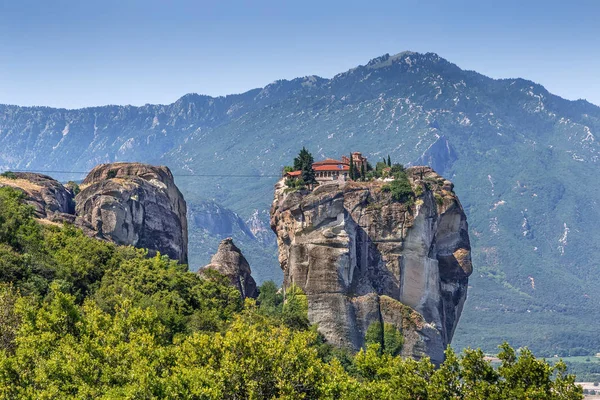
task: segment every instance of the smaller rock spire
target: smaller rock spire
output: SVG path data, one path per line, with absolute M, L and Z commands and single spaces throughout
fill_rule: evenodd
M 211 258 L 211 262 L 197 272 L 202 275 L 205 270 L 210 269 L 214 270 L 226 276 L 230 279 L 232 285 L 236 287 L 240 292 L 243 298 L 257 298 L 258 292 L 256 283 L 251 275 L 251 269 L 246 259 L 239 248 L 234 244 L 232 238 L 227 238 L 222 240 L 215 255 Z

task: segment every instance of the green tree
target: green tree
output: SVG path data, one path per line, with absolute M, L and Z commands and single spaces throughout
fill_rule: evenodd
M 390 192 L 393 200 L 399 202 L 406 202 L 411 200 L 414 196 L 413 190 L 408 178 L 405 173 L 401 172 L 402 173 L 397 173 L 395 179 L 391 182 L 383 186 L 382 190 L 386 192 Z
M 386 354 L 393 356 L 400 354 L 404 342 L 404 338 L 402 334 L 394 325 L 388 323 L 374 322 L 368 326 L 365 338 L 365 342 L 367 346 L 372 345 L 377 345 L 381 354 Z
M 401 164 L 397 163 L 390 166 L 392 175 L 396 176 L 399 174 L 404 174 L 405 176 L 405 167 Z
M 273 316 L 281 315 L 282 311 L 283 299 L 283 295 L 279 289 L 273 281 L 269 280 L 264 282 L 259 289 L 259 295 L 257 299 L 259 306 L 259 310 L 266 315 Z
M 365 343 L 367 346 L 372 345 L 378 345 L 381 351 L 383 347 L 383 328 L 382 323 L 378 322 L 373 322 L 368 326 L 365 336 Z
M 293 284 L 286 288 L 283 306 L 283 321 L 288 326 L 297 329 L 305 329 L 309 327 L 308 314 L 308 301 L 306 296 L 301 289 L 301 288 L 294 284 Z
M 30 251 L 35 249 L 41 240 L 41 227 L 34 221 L 34 211 L 32 207 L 24 204 L 25 194 L 10 187 L 0 187 L 0 243 L 4 243 L 19 251 Z
M 10 353 L 14 352 L 16 345 L 15 341 L 14 341 L 20 325 L 20 318 L 17 314 L 16 309 L 16 304 L 20 297 L 16 289 L 10 284 L 0 284 L 0 351 L 4 350 Z
M 137 254 L 135 258 L 124 260 L 118 267 L 107 272 L 93 298 L 105 312 L 111 312 L 124 299 L 130 300 L 134 306 L 153 309 L 161 322 L 166 328 L 164 332 L 168 339 L 179 333 L 197 330 L 215 331 L 221 329 L 234 314 L 242 309 L 242 303 L 239 291 L 230 285 L 226 277 L 214 271 L 207 271 L 203 278 L 187 271 L 187 267 L 160 255 L 149 259 Z
M 388 167 L 391 167 L 392 165 L 390 156 L 388 153 L 387 159 L 387 163 Z
M 17 175 L 14 172 L 10 171 L 6 171 L 2 173 L 1 172 L 0 177 L 1 177 L 14 180 L 17 179 Z
M 353 159 L 352 154 L 350 154 L 349 163 L 349 176 L 350 180 L 354 180 L 356 179 L 354 162 Z
M 315 176 L 315 172 L 313 168 L 314 159 L 311 153 L 304 147 L 303 147 L 298 156 L 294 160 L 294 170 L 301 170 L 301 177 L 304 184 L 308 185 L 312 185 L 317 183 Z
M 361 164 L 360 175 L 362 181 L 364 181 L 366 177 L 365 167 L 364 164 Z

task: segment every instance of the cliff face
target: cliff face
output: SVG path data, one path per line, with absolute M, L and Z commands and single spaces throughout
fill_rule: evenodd
M 157 251 L 183 263 L 187 263 L 187 236 L 186 203 L 181 193 L 176 186 L 170 170 L 163 166 L 158 167 L 139 163 L 114 163 L 99 165 L 91 171 L 81 185 L 81 191 L 75 198 L 77 219 L 76 224 L 82 228 L 88 235 L 111 241 L 123 245 L 131 245 Z
M 214 270 L 226 276 L 230 279 L 232 285 L 236 287 L 240 292 L 243 298 L 257 298 L 258 292 L 256 283 L 251 275 L 251 271 L 250 266 L 238 247 L 233 242 L 232 238 L 227 238 L 220 242 L 218 250 L 212 258 L 210 263 L 199 270 L 198 273 L 202 274 L 208 269 Z
M 418 194 L 413 205 L 394 202 L 389 193 L 382 191 L 383 182 L 356 182 L 324 184 L 312 191 L 287 193 L 283 180 L 276 185 L 275 196 L 271 211 L 271 226 L 277 236 L 280 262 L 284 273 L 284 288 L 294 283 L 303 289 L 309 300 L 309 318 L 331 343 L 356 349 L 363 347 L 366 330 L 372 322 L 382 322 L 392 324 L 403 333 L 405 339 L 402 355 L 418 358 L 427 354 L 436 363 L 443 361 L 445 347 L 450 343 L 466 298 L 468 278 L 472 271 L 466 217 L 459 201 L 452 191 L 453 185 L 427 167 L 414 167 L 407 170 L 414 191 Z

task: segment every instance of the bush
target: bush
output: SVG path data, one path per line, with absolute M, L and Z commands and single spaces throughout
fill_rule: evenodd
M 33 250 L 41 241 L 41 229 L 34 219 L 34 211 L 32 207 L 24 204 L 25 195 L 19 191 L 9 187 L 2 187 L 0 190 L 0 243 L 4 243 L 10 246 L 16 251 Z
M 81 192 L 80 186 L 75 182 L 73 181 L 68 181 L 66 185 L 64 186 L 69 190 L 70 190 L 73 195 L 75 196 Z
M 407 202 L 412 199 L 413 199 L 414 195 L 412 188 L 407 176 L 404 172 L 399 172 L 393 181 L 383 186 L 382 190 L 386 192 L 390 192 L 394 201 L 401 202 Z
M 0 175 L 0 176 L 9 179 L 17 179 L 17 175 L 13 172 L 11 171 L 7 171 L 1 174 Z
M 285 182 L 286 187 L 290 190 L 294 191 L 295 190 L 301 190 L 306 188 L 306 186 L 304 182 L 301 178 L 287 178 Z
M 274 316 L 281 315 L 282 311 L 283 301 L 283 295 L 279 289 L 273 281 L 270 280 L 265 282 L 260 286 L 259 291 L 259 295 L 257 299 L 259 306 L 259 311 L 263 314 L 269 316 Z
M 405 168 L 402 164 L 396 163 L 398 164 L 393 164 L 391 167 L 391 173 L 394 177 L 395 176 L 400 173 L 404 173 L 405 172 Z
M 308 314 L 308 304 L 307 297 L 299 287 L 293 284 L 285 291 L 285 299 L 283 305 L 283 311 L 282 309 L 284 323 L 288 326 L 295 329 L 305 329 L 309 327 Z
M 414 192 L 415 196 L 419 197 L 420 196 L 423 194 L 423 189 L 421 185 L 417 185 L 415 188 Z
M 378 347 L 380 354 L 386 354 L 392 356 L 400 354 L 403 346 L 404 338 L 402 334 L 394 325 L 387 323 L 374 322 L 369 325 L 365 337 L 365 343 L 367 346 L 372 345 L 378 345 Z

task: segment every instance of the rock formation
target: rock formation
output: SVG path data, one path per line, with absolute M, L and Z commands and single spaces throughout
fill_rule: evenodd
M 36 217 L 42 219 L 57 222 L 74 220 L 74 194 L 59 182 L 48 176 L 42 174 L 25 172 L 10 173 L 9 177 L 0 177 L 0 187 L 5 186 L 9 186 L 21 191 L 25 194 L 25 201 L 34 208 Z
M 250 266 L 238 247 L 236 247 L 231 238 L 227 238 L 220 242 L 217 252 L 211 259 L 210 263 L 197 272 L 201 274 L 208 269 L 216 270 L 230 279 L 232 285 L 236 287 L 240 292 L 243 298 L 256 298 L 258 294 L 256 283 L 251 275 L 251 271 Z
M 187 237 L 186 202 L 174 182 L 172 174 L 168 168 L 163 166 L 158 167 L 139 163 L 115 163 L 99 165 L 90 172 L 81 185 L 81 191 L 75 198 L 77 218 L 76 222 L 88 235 L 120 244 L 146 248 L 152 251 L 157 251 L 183 263 L 187 263 Z
M 293 283 L 302 288 L 308 297 L 310 321 L 316 324 L 330 343 L 357 349 L 363 346 L 366 330 L 372 322 L 392 323 L 405 337 L 402 355 L 417 358 L 427 354 L 436 364 L 443 361 L 445 347 L 450 343 L 466 298 L 468 278 L 472 271 L 466 216 L 454 192 L 452 183 L 442 178 L 429 167 L 411 167 L 407 171 L 416 199 L 403 203 L 393 201 L 390 193 L 382 190 L 385 182 L 353 182 L 324 184 L 311 191 L 288 192 L 283 180 L 277 183 L 271 213 L 271 226 L 277 236 L 280 263 L 284 273 L 284 289 Z

